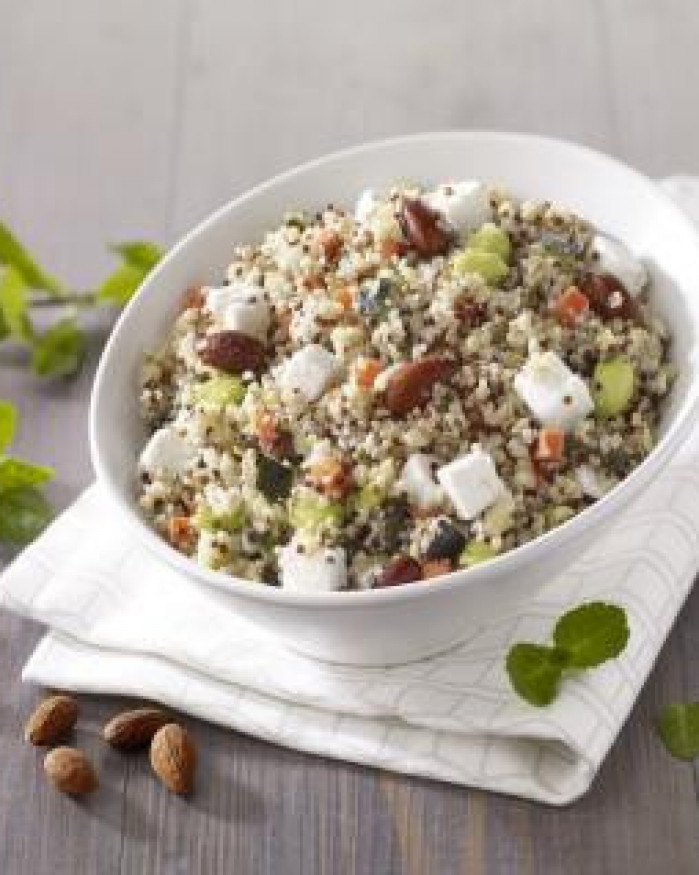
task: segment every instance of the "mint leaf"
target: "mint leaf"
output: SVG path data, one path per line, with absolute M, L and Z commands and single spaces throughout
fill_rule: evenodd
M 618 606 L 601 602 L 594 602 L 581 605 L 563 615 L 558 621 L 554 629 L 553 638 L 556 646 L 568 654 L 570 666 L 576 668 L 588 668 L 596 666 L 619 655 L 624 649 L 628 640 L 629 632 L 625 611 Z
M 665 707 L 659 716 L 657 723 L 657 729 L 661 739 L 667 749 L 674 757 L 685 760 L 693 760 L 699 753 L 699 703 L 690 703 L 688 704 L 672 704 Z
M 61 292 L 61 286 L 57 281 L 40 268 L 22 244 L 17 240 L 4 223 L 0 222 L 0 263 L 4 264 L 15 269 L 29 287 L 54 292 Z
M 532 705 L 543 706 L 550 704 L 556 697 L 561 676 L 566 664 L 566 656 L 553 648 L 526 642 L 522 642 L 514 645 L 509 651 L 506 661 L 506 669 L 513 687 L 518 694 Z
M 131 298 L 153 267 L 157 264 L 161 257 L 161 250 L 154 244 L 140 241 L 123 243 L 114 245 L 110 248 L 123 259 L 123 263 L 103 282 L 96 292 L 97 300 L 118 305 L 123 305 Z
M 14 267 L 7 266 L 0 277 L 0 313 L 11 336 L 23 342 L 30 343 L 34 337 L 28 314 L 28 299 L 27 286 L 22 276 Z
M 125 304 L 133 295 L 147 273 L 141 268 L 125 263 L 117 268 L 101 285 L 97 290 L 96 295 L 99 301 L 120 305 Z
M 85 351 L 85 335 L 73 319 L 63 319 L 52 326 L 35 340 L 31 363 L 33 371 L 40 376 L 65 376 L 73 374 L 78 370 L 83 359 Z
M 27 486 L 11 489 L 0 493 L 0 541 L 4 541 L 17 544 L 25 544 L 35 538 L 45 527 L 51 519 L 52 513 L 50 506 L 40 491 L 33 487 Z
M 54 473 L 53 469 L 47 466 L 36 465 L 17 458 L 6 456 L 0 456 L 0 493 L 19 487 L 38 485 L 50 479 Z
M 111 245 L 110 249 L 123 258 L 124 262 L 143 271 L 148 272 L 162 259 L 162 253 L 159 247 L 155 244 L 143 241 L 134 241 Z
M 15 406 L 7 401 L 0 399 L 0 453 L 2 453 L 12 440 L 15 432 L 17 415 Z

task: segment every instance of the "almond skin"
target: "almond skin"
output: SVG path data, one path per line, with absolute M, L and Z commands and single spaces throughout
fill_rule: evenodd
M 614 318 L 621 318 L 639 320 L 639 311 L 636 302 L 621 283 L 613 276 L 609 274 L 601 274 L 587 273 L 582 275 L 578 284 L 580 289 L 589 301 L 590 308 L 603 320 L 610 320 Z
M 66 695 L 56 695 L 46 699 L 40 703 L 27 721 L 24 736 L 26 741 L 37 746 L 52 745 L 68 736 L 76 724 L 78 713 L 78 705 L 75 699 Z
M 179 795 L 189 794 L 193 789 L 196 760 L 196 753 L 190 737 L 184 728 L 174 723 L 169 723 L 159 729 L 155 734 L 152 740 L 150 750 L 150 760 L 153 770 L 165 786 L 171 791 Z
M 152 740 L 157 731 L 171 721 L 170 716 L 157 708 L 141 708 L 124 712 L 117 715 L 104 726 L 102 735 L 105 741 L 111 746 L 119 750 L 135 750 L 147 746 Z
M 444 254 L 449 248 L 451 236 L 441 223 L 441 216 L 420 199 L 404 197 L 401 202 L 398 218 L 403 233 L 409 244 L 422 256 L 431 257 Z
M 375 588 L 383 588 L 397 586 L 422 579 L 423 575 L 423 569 L 419 562 L 409 556 L 399 556 L 383 569 L 383 570 L 374 584 Z
M 444 381 L 452 375 L 457 367 L 454 361 L 444 356 L 436 355 L 429 355 L 415 361 L 403 364 L 389 379 L 386 390 L 386 405 L 390 412 L 397 416 L 403 416 L 416 407 L 426 404 L 430 399 L 433 387 L 437 382 Z
M 201 359 L 205 364 L 230 374 L 241 374 L 247 371 L 257 372 L 263 369 L 267 356 L 266 346 L 256 338 L 236 330 L 224 330 L 207 336 L 199 353 Z
M 44 761 L 44 768 L 47 775 L 56 788 L 62 792 L 75 796 L 80 796 L 88 794 L 94 791 L 98 785 L 97 775 L 92 765 L 83 752 L 77 749 L 68 747 L 58 747 L 48 753 Z

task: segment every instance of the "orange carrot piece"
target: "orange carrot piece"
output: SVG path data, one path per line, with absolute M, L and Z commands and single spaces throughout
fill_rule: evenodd
M 536 459 L 540 461 L 559 461 L 562 459 L 565 445 L 565 434 L 560 428 L 552 427 L 545 427 L 540 430 L 535 455 Z
M 554 311 L 559 322 L 564 325 L 570 327 L 574 325 L 589 309 L 589 298 L 575 286 L 571 286 L 564 291 L 554 306 Z

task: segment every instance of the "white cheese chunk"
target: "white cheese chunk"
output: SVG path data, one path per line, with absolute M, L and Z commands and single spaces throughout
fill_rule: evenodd
M 173 427 L 167 426 L 159 429 L 151 437 L 141 453 L 139 460 L 140 469 L 149 472 L 161 471 L 173 475 L 183 473 L 192 462 L 195 454 L 194 450 Z
M 354 214 L 355 219 L 358 223 L 363 224 L 367 222 L 379 203 L 374 190 L 370 188 L 361 192 L 356 204 Z
M 631 296 L 638 296 L 648 282 L 648 275 L 645 266 L 635 258 L 623 243 L 598 233 L 593 239 L 592 250 L 597 256 L 597 269 L 602 273 L 608 273 L 615 277 L 624 287 Z
M 459 233 L 477 228 L 486 222 L 492 219 L 492 211 L 490 205 L 487 187 L 481 182 L 474 180 L 467 180 L 440 187 L 424 197 L 428 205 L 442 214 L 450 225 Z
M 542 353 L 534 352 L 514 380 L 514 389 L 532 413 L 542 424 L 555 426 L 567 431 L 571 429 L 593 410 L 594 405 L 586 383 L 565 364 L 555 352 L 549 351 Z
M 332 383 L 338 372 L 339 364 L 337 358 L 325 348 L 316 344 L 309 344 L 294 353 L 278 370 L 278 382 L 282 390 L 289 393 L 297 391 L 301 393 L 309 400 L 313 401 L 318 399 Z
M 204 309 L 209 312 L 217 326 L 226 330 L 235 330 L 265 340 L 271 319 L 271 310 L 264 291 L 258 287 L 243 283 L 234 283 L 229 286 L 207 289 Z
M 293 540 L 279 551 L 279 564 L 282 589 L 308 594 L 328 592 L 340 590 L 346 585 L 347 575 L 345 550 L 341 548 L 322 548 L 309 552 L 297 541 Z
M 444 491 L 436 481 L 433 473 L 436 460 L 434 456 L 418 453 L 409 456 L 397 484 L 404 489 L 412 504 L 423 510 L 428 510 L 440 507 L 444 503 L 445 497 Z
M 491 456 L 478 447 L 471 452 L 454 460 L 438 470 L 437 477 L 456 509 L 460 517 L 466 520 L 474 519 L 484 510 L 492 505 L 507 494 L 507 489 L 498 474 Z

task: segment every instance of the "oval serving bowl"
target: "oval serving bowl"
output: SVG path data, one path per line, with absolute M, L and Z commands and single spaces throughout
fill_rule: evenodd
M 122 314 L 102 356 L 93 389 L 90 414 L 90 438 L 93 463 L 100 483 L 144 545 L 161 559 L 220 598 L 236 612 L 296 650 L 321 659 L 352 664 L 393 664 L 429 656 L 460 642 L 474 626 L 508 613 L 517 603 L 530 598 L 593 543 L 664 466 L 690 431 L 699 413 L 699 239 L 692 224 L 652 181 L 617 161 L 583 147 L 537 136 L 482 132 L 455 132 L 412 136 L 369 144 L 313 161 L 262 184 L 221 208 L 178 243 L 150 276 Z M 529 543 L 484 564 L 435 579 L 382 590 L 304 595 L 247 581 L 205 569 L 171 547 L 142 521 L 135 499 L 136 462 L 146 436 L 138 415 L 138 376 L 143 353 L 158 346 L 174 318 L 183 290 L 194 284 L 215 283 L 227 266 L 234 243 L 259 239 L 290 208 L 316 209 L 331 201 L 351 209 L 359 192 L 366 187 L 385 188 L 398 179 L 414 179 L 425 185 L 463 178 L 477 178 L 507 187 L 516 197 L 552 200 L 570 208 L 626 243 L 646 264 L 653 280 L 652 307 L 670 326 L 679 376 L 666 410 L 658 444 L 646 460 L 607 496 L 563 525 Z

